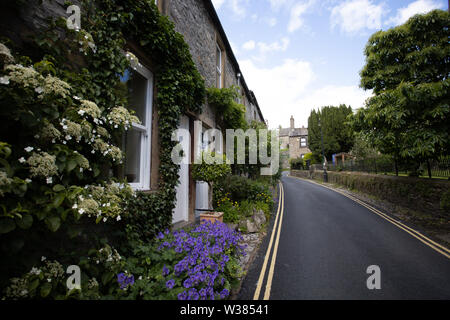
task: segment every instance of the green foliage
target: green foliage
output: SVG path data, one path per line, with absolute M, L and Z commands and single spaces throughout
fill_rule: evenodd
M 361 73 L 361 86 L 365 89 L 373 89 L 375 95 L 368 100 L 366 108 L 359 110 L 353 120 L 353 129 L 366 135 L 372 145 L 383 153 L 392 155 L 396 159 L 412 159 L 417 162 L 427 159 L 436 159 L 441 155 L 448 155 L 450 145 L 449 141 L 450 125 L 448 119 L 450 110 L 448 101 L 450 84 L 448 77 L 450 68 L 450 62 L 448 58 L 450 51 L 448 44 L 450 16 L 447 11 L 435 10 L 426 14 L 416 15 L 408 20 L 405 24 L 388 30 L 375 33 L 369 40 L 365 50 L 366 64 Z
M 450 190 L 447 190 L 444 194 L 443 192 L 440 202 L 440 208 L 446 211 L 450 212 Z
M 52 22 L 48 29 L 34 36 L 33 54 L 36 64 L 28 57 L 18 56 L 11 60 L 9 52 L 2 49 L 0 64 L 2 68 L 0 91 L 0 116 L 4 125 L 0 128 L 0 195 L 2 199 L 0 218 L 1 253 L 3 257 L 1 286 L 5 279 L 36 266 L 36 255 L 47 250 L 49 255 L 76 263 L 90 247 L 98 247 L 100 242 L 107 243 L 119 236 L 122 250 L 129 251 L 132 243 L 151 240 L 151 236 L 166 226 L 171 217 L 175 205 L 179 166 L 171 162 L 171 151 L 176 144 L 171 139 L 172 132 L 178 127 L 180 115 L 186 111 L 200 112 L 205 99 L 204 81 L 196 69 L 187 45 L 167 17 L 161 15 L 152 1 L 132 1 L 100 0 L 95 2 L 83 1 L 82 29 L 79 33 L 66 29 L 64 19 Z M 120 87 L 120 77 L 131 64 L 123 53 L 128 49 L 127 41 L 139 46 L 153 64 L 158 92 L 156 99 L 158 107 L 160 156 L 160 184 L 157 192 L 150 196 L 139 194 L 131 198 L 130 188 L 125 184 L 118 188 L 108 173 L 121 165 L 123 155 L 117 146 L 130 120 L 135 122 L 132 113 L 126 109 L 128 102 Z M 83 264 L 91 267 L 99 280 L 106 274 L 105 282 L 115 281 L 108 278 L 112 271 L 105 272 L 106 261 L 99 260 L 99 265 Z M 51 294 L 56 289 L 46 284 L 43 290 L 46 297 L 61 297 L 62 292 Z M 100 292 L 113 297 L 118 291 Z
M 209 104 L 214 108 L 217 118 L 224 129 L 244 129 L 248 128 L 248 124 L 245 118 L 245 114 L 246 110 L 245 106 L 236 102 L 236 100 L 239 96 L 239 92 L 237 87 L 233 86 L 232 87 L 219 89 L 217 88 L 207 88 L 207 99 Z
M 153 207 L 156 204 L 158 204 L 158 200 L 153 198 L 158 197 L 158 194 L 137 193 L 136 197 L 131 197 L 123 210 L 126 212 L 127 234 L 129 241 L 134 241 L 144 243 L 152 239 L 162 230 L 170 228 L 172 221 L 172 217 L 169 215 L 161 214 L 161 208 Z
M 289 161 L 291 169 L 296 170 L 302 170 L 304 169 L 304 165 L 303 160 L 304 159 L 298 158 L 294 159 L 290 159 Z
M 231 173 L 231 169 L 228 160 L 225 155 L 217 155 L 222 163 L 215 163 L 216 154 L 214 153 L 202 152 L 202 163 L 194 163 L 192 166 L 192 176 L 194 180 L 199 181 L 206 182 L 211 185 L 219 181 L 224 178 Z
M 341 105 L 339 107 L 329 106 L 323 107 L 319 110 L 312 110 L 308 121 L 309 147 L 313 153 L 317 162 L 322 163 L 322 132 L 323 134 L 323 147 L 326 159 L 331 159 L 332 155 L 341 152 L 349 152 L 353 145 L 353 131 L 351 127 L 347 122 L 347 117 L 353 113 L 351 106 Z
M 247 177 L 241 176 L 231 175 L 220 181 L 214 188 L 214 203 L 218 203 L 222 198 L 229 198 L 233 202 L 241 203 L 244 201 L 249 201 L 256 202 L 260 201 L 268 204 L 272 208 L 273 204 L 273 200 L 271 196 L 269 184 L 266 182 L 262 182 L 246 178 Z
M 309 165 L 311 165 L 316 163 L 314 158 L 313 153 L 308 153 L 304 155 L 303 161 L 303 165 L 305 169 L 309 169 L 308 166 L 308 162 L 309 160 Z

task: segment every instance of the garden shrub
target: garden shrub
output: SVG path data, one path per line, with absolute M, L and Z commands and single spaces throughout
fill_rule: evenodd
M 67 291 L 65 268 L 57 261 L 50 261 L 42 256 L 41 265 L 35 266 L 20 278 L 12 278 L 3 296 L 8 299 L 93 299 L 176 300 L 211 300 L 228 298 L 232 288 L 238 284 L 238 280 L 242 275 L 242 270 L 239 264 L 239 257 L 244 254 L 244 247 L 239 244 L 242 239 L 240 234 L 223 223 L 205 223 L 188 231 L 182 230 L 160 233 L 154 241 L 135 246 L 129 257 L 121 256 L 118 251 L 108 245 L 99 250 L 91 250 L 86 257 L 81 258 L 79 265 L 83 272 L 81 287 Z
M 200 114 L 205 98 L 204 81 L 195 66 L 186 43 L 166 16 L 161 15 L 153 1 L 116 0 L 83 1 L 82 30 L 76 31 L 67 29 L 65 19 L 51 22 L 48 29 L 41 28 L 23 48 L 14 47 L 15 55 L 4 45 L 0 45 L 0 115 L 3 125 L 0 129 L 0 195 L 2 202 L 2 211 L 0 215 L 0 233 L 2 261 L 0 287 L 10 278 L 36 267 L 42 253 L 65 266 L 78 263 L 84 272 L 101 276 L 99 296 L 83 294 L 90 291 L 85 287 L 80 298 L 97 298 L 105 294 L 112 299 L 117 292 L 102 284 L 112 281 L 109 258 L 92 263 L 93 257 L 86 252 L 99 252 L 98 248 L 112 242 L 119 244 L 127 255 L 133 248 L 132 242 L 147 244 L 151 236 L 166 226 L 175 205 L 179 166 L 171 161 L 171 151 L 176 144 L 171 138 L 174 130 L 178 128 L 180 115 L 187 111 Z M 144 54 L 151 59 L 156 70 L 155 79 L 158 87 L 156 99 L 158 107 L 160 158 L 158 188 L 154 195 L 134 194 L 127 184 L 110 178 L 114 168 L 121 165 L 123 158 L 118 141 L 133 122 L 139 121 L 126 107 L 128 102 L 119 89 L 120 77 L 132 65 L 124 52 L 128 50 L 127 40 L 138 46 Z M 52 279 L 52 288 L 36 286 L 36 278 L 29 277 L 28 294 L 49 298 L 67 298 Z M 31 15 L 40 8 L 37 1 L 27 12 Z M 21 55 L 31 47 L 33 60 Z M 143 212 L 149 220 L 137 215 Z M 113 241 L 116 236 L 122 241 Z M 142 261 L 146 257 L 135 257 Z

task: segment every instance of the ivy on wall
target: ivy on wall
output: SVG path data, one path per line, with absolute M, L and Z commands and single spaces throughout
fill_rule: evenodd
M 134 244 L 148 241 L 157 231 L 170 226 L 175 205 L 179 166 L 171 161 L 171 151 L 176 144 L 171 140 L 172 132 L 178 127 L 180 115 L 189 110 L 195 113 L 201 112 L 205 97 L 204 81 L 196 69 L 187 45 L 167 17 L 160 15 L 153 1 L 114 0 L 82 1 L 82 30 L 77 32 L 66 28 L 64 19 L 54 21 L 46 31 L 36 36 L 34 49 L 30 58 L 21 56 L 14 57 L 4 45 L 1 49 L 2 65 L 7 66 L 1 75 L 0 107 L 3 126 L 0 138 L 0 196 L 2 200 L 0 223 L 1 250 L 11 259 L 2 274 L 4 278 L 28 269 L 45 250 L 53 250 L 49 254 L 64 261 L 73 262 L 74 255 L 97 246 L 98 242 L 108 242 L 118 234 L 122 252 L 131 251 Z M 128 186 L 122 190 L 112 187 L 108 171 L 124 159 L 116 143 L 130 122 L 136 120 L 131 112 L 123 112 L 128 101 L 119 91 L 120 77 L 131 64 L 124 55 L 129 43 L 139 46 L 141 50 L 153 63 L 152 68 L 156 80 L 160 154 L 159 189 L 151 194 L 132 194 Z M 13 43 L 5 43 L 16 52 L 21 53 L 21 48 L 15 48 Z M 19 252 L 25 248 L 34 254 L 28 255 Z M 95 225 L 85 217 L 90 216 L 100 225 Z M 77 246 L 77 239 L 85 245 Z M 142 219 L 143 215 L 154 219 Z M 107 226 L 106 235 L 101 232 Z M 14 105 L 14 112 L 9 112 Z

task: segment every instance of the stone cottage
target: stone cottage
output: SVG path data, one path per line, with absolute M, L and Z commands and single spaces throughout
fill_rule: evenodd
M 280 128 L 280 137 L 281 149 L 288 149 L 289 159 L 294 159 L 303 158 L 306 153 L 312 153 L 308 146 L 308 129 L 303 126 L 300 128 L 295 128 L 295 121 L 293 116 L 291 116 L 289 128 Z
M 254 93 L 249 89 L 211 0 L 154 0 L 161 14 L 166 15 L 175 25 L 175 29 L 184 36 L 197 69 L 204 78 L 206 87 L 226 88 L 233 85 L 240 88 L 239 102 L 246 106 L 246 120 L 265 122 Z M 136 114 L 142 121 L 141 125 L 134 124 L 127 135 L 125 144 L 127 157 L 121 176 L 126 178 L 134 189 L 151 193 L 158 191 L 159 179 L 160 151 L 158 113 L 158 106 L 156 102 L 157 83 L 151 57 L 146 56 L 139 44 L 129 41 L 126 49 L 139 59 L 139 66 L 134 70 L 130 69 L 120 80 L 135 94 L 131 97 L 131 104 Z M 13 12 L 4 10 L 0 13 L 2 34 L 13 40 L 19 46 L 26 46 L 27 38 L 41 28 L 45 27 L 48 18 L 63 17 L 67 18 L 69 15 L 66 11 L 68 5 L 65 0 L 45 1 L 41 4 L 33 3 Z M 177 203 L 173 215 L 173 224 L 193 222 L 201 210 L 207 209 L 208 184 L 196 182 L 192 179 L 189 165 L 181 165 L 180 173 L 180 182 L 177 188 Z M 204 131 L 218 126 L 213 110 L 206 103 L 201 114 L 187 113 L 180 118 L 180 128 L 187 129 L 191 134 L 191 141 L 181 141 L 189 158 L 193 159 L 195 154 L 205 149 L 207 138 L 203 136 L 194 141 L 194 121 L 201 121 Z M 72 4 L 81 6 L 80 1 L 74 0 Z

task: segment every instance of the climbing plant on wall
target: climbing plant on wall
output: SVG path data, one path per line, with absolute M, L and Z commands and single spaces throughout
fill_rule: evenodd
M 193 62 L 187 45 L 167 17 L 160 15 L 153 1 L 113 0 L 83 1 L 81 11 L 83 30 L 68 30 L 64 19 L 54 20 L 45 32 L 36 35 L 32 59 L 21 55 L 22 48 L 17 48 L 10 41 L 0 46 L 0 61 L 4 68 L 0 75 L 0 114 L 2 121 L 0 132 L 0 195 L 2 202 L 0 217 L 0 234 L 4 258 L 12 257 L 9 265 L 2 264 L 3 278 L 22 272 L 31 266 L 47 250 L 55 258 L 73 262 L 75 251 L 86 250 L 97 243 L 88 239 L 99 237 L 107 226 L 106 238 L 98 239 L 103 242 L 111 240 L 115 234 L 122 234 L 122 250 L 131 250 L 130 240 L 142 243 L 158 232 L 158 228 L 146 228 L 145 224 L 158 222 L 161 230 L 170 225 L 175 204 L 179 166 L 171 161 L 171 151 L 175 143 L 171 139 L 172 133 L 178 126 L 180 115 L 187 111 L 200 112 L 205 98 L 204 82 Z M 109 175 L 110 169 L 121 164 L 124 156 L 116 141 L 130 125 L 138 120 L 127 108 L 128 103 L 118 88 L 121 76 L 130 65 L 130 61 L 124 53 L 129 50 L 130 43 L 137 47 L 152 61 L 156 80 L 160 154 L 159 187 L 153 194 L 133 193 L 126 183 L 114 184 Z M 143 213 L 156 218 L 145 221 L 138 216 Z M 83 240 L 84 246 L 68 245 Z M 25 255 L 23 249 L 33 254 Z

